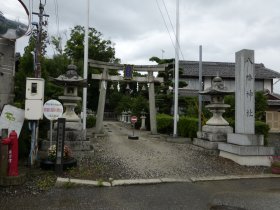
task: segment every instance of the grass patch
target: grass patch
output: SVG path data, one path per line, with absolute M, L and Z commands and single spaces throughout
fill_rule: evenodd
M 36 181 L 36 187 L 37 185 L 38 189 L 45 191 L 48 190 L 54 186 L 56 181 L 56 176 L 52 173 L 47 173 L 43 175 Z

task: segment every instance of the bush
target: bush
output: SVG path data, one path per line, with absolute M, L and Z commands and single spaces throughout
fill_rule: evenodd
M 264 145 L 267 145 L 267 139 L 269 131 L 269 127 L 265 122 L 259 121 L 255 121 L 255 133 L 260 135 L 264 135 Z M 230 123 L 228 124 L 234 128 L 234 133 L 235 131 L 235 122 L 234 120 L 230 118 L 226 118 L 226 120 Z
M 198 119 L 196 118 L 184 117 L 180 117 L 179 121 L 178 122 L 178 134 L 179 136 L 192 138 L 196 137 L 196 134 L 198 130 Z M 169 115 L 163 114 L 158 114 L 157 117 L 157 126 L 158 132 L 168 134 L 172 133 L 173 129 L 173 117 Z
M 184 117 L 180 117 L 178 124 L 178 132 L 179 136 L 191 138 L 195 138 L 197 136 L 198 126 L 198 119 L 196 118 Z
M 264 135 L 264 145 L 267 145 L 268 144 L 267 139 L 269 131 L 269 126 L 264 122 L 260 121 L 256 121 L 255 124 L 255 132 L 256 134 L 260 134 Z
M 91 128 L 95 126 L 96 122 L 96 118 L 93 116 L 88 116 L 87 119 L 86 127 L 89 128 Z
M 159 114 L 156 116 L 157 126 L 158 132 L 168 134 L 172 133 L 173 125 L 173 117 L 169 115 L 165 114 Z

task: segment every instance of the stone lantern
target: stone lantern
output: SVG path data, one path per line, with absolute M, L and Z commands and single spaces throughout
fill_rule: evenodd
M 78 88 L 86 87 L 87 83 L 82 77 L 77 74 L 77 68 L 74 64 L 69 64 L 66 73 L 59 76 L 53 79 L 53 82 L 58 85 L 64 87 L 64 92 L 63 96 L 59 96 L 58 99 L 62 101 L 64 108 L 65 106 L 65 111 L 62 116 L 62 117 L 66 119 L 65 132 L 65 145 L 68 145 L 74 151 L 90 150 L 90 144 L 89 140 L 86 140 L 86 130 L 83 130 L 82 123 L 80 118 L 75 112 L 75 108 L 80 100 L 81 102 L 81 97 L 78 96 Z M 56 131 L 53 134 L 53 139 L 56 139 Z M 56 129 L 56 124 L 53 128 Z
M 83 87 L 86 85 L 86 81 L 81 77 L 77 74 L 77 67 L 71 63 L 68 67 L 66 74 L 61 75 L 58 77 L 54 79 L 56 84 L 57 84 L 64 87 L 64 94 L 65 95 L 57 97 L 63 102 L 63 106 L 65 107 L 65 111 L 63 115 L 63 116 L 66 120 L 66 128 L 71 129 L 77 130 L 81 130 L 82 129 L 82 125 L 81 120 L 77 114 L 75 112 L 75 106 L 76 108 L 78 102 L 81 101 L 81 97 L 78 96 L 78 87 Z
M 146 121 L 146 114 L 147 114 L 143 109 L 141 112 L 141 118 L 140 116 L 141 120 L 141 125 L 140 130 L 146 130 L 145 119 Z
M 233 132 L 233 128 L 229 126 L 229 123 L 224 119 L 222 115 L 225 111 L 225 109 L 230 107 L 230 105 L 224 103 L 224 96 L 226 95 L 233 94 L 233 91 L 229 91 L 224 85 L 222 78 L 217 76 L 212 80 L 212 86 L 204 91 L 199 92 L 199 94 L 204 95 L 209 95 L 211 98 L 210 104 L 204 107 L 208 108 L 213 115 L 206 123 L 207 124 L 202 127 L 202 131 L 197 131 L 197 138 L 194 139 L 193 144 L 209 149 L 214 149 L 214 150 L 218 149 L 218 142 L 226 142 L 227 138 L 227 134 Z

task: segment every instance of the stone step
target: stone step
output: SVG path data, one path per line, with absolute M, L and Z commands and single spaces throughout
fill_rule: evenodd
M 219 143 L 218 148 L 219 150 L 234 154 L 241 156 L 269 156 L 274 155 L 274 147 L 255 146 L 250 146 L 238 145 L 226 143 Z
M 218 148 L 218 142 L 213 142 L 197 138 L 194 138 L 193 140 L 193 144 L 200 147 L 211 150 L 217 150 Z
M 215 142 L 225 142 L 227 139 L 227 134 L 225 133 L 213 133 L 201 131 L 199 131 L 198 133 L 197 131 L 197 136 L 199 139 L 203 139 Z
M 252 145 L 257 146 L 263 146 L 264 144 L 264 137 L 263 135 L 251 134 L 245 134 L 233 133 L 229 133 L 227 136 L 227 142 L 233 144 L 239 145 L 243 145 L 252 146 Z

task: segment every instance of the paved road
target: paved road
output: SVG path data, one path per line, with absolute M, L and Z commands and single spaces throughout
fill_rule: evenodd
M 181 183 L 149 185 L 144 185 L 100 188 L 96 187 L 87 187 L 57 188 L 44 194 L 36 195 L 26 197 L 17 197 L 8 199 L 0 198 L 0 209 L 6 210 L 25 209 L 33 210 L 42 209 L 47 209 L 72 210 L 77 209 L 82 210 L 87 209 L 129 209 L 133 210 L 144 209 L 156 209 L 165 210 L 170 209 L 174 210 L 178 209 L 197 210 L 210 209 L 211 206 L 224 204 L 223 205 L 238 207 L 243 209 L 262 210 L 280 210 L 280 178 L 273 179 L 236 180 L 228 181 L 218 181 L 190 183 Z M 232 210 L 235 208 L 222 208 Z

